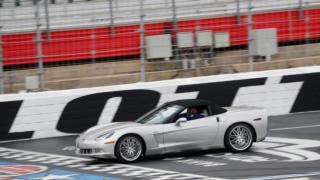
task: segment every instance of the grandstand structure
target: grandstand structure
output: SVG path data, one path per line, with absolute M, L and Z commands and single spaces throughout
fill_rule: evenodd
M 3 57 L 3 65 L 6 70 L 4 79 L 7 91 L 15 92 L 24 88 L 24 77 L 28 75 L 37 74 L 37 69 L 34 69 L 40 58 L 46 66 L 45 79 L 48 89 L 59 89 L 74 88 L 136 82 L 140 80 L 139 76 L 141 64 L 138 60 L 145 51 L 142 39 L 149 36 L 171 34 L 173 56 L 165 60 L 148 60 L 143 64 L 146 69 L 147 81 L 212 74 L 240 72 L 249 70 L 248 59 L 252 58 L 246 48 L 251 40 L 249 36 L 249 29 L 258 29 L 275 28 L 277 32 L 277 41 L 281 46 L 271 62 L 262 62 L 258 56 L 256 70 L 293 67 L 303 65 L 312 65 L 320 63 L 315 57 L 320 56 L 317 42 L 320 37 L 320 0 L 314 0 L 47 0 L 47 6 L 44 0 L 0 0 L 0 20 Z M 177 56 L 178 48 L 176 34 L 182 32 L 191 32 L 195 36 L 197 31 L 210 31 L 214 33 L 228 33 L 230 41 L 228 47 L 216 48 L 214 44 L 209 48 L 194 48 L 190 51 L 183 50 L 185 56 Z M 186 69 L 183 63 L 184 59 L 195 59 L 197 64 Z M 36 41 L 37 32 L 37 24 L 40 31 L 41 41 Z M 89 81 L 96 78 L 100 79 L 100 83 L 93 83 Z M 266 67 L 265 63 L 278 63 L 279 64 Z M 37 20 L 35 14 L 39 9 L 39 17 Z M 39 42 L 42 50 L 39 57 Z M 313 59 L 308 61 L 305 57 Z M 305 58 L 303 62 L 300 58 Z

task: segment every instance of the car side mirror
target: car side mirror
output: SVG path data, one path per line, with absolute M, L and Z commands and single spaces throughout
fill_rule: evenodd
M 176 123 L 174 124 L 179 125 L 182 123 L 186 123 L 187 122 L 187 118 L 183 117 L 180 117 L 176 122 Z

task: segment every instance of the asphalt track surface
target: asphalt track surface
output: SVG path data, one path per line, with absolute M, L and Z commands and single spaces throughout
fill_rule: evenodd
M 234 154 L 222 149 L 198 152 L 174 154 L 158 156 L 147 157 L 138 162 L 129 164 L 121 164 L 114 160 L 106 159 L 92 159 L 84 157 L 77 157 L 74 153 L 74 142 L 75 136 L 42 139 L 38 140 L 20 141 L 0 144 L 0 162 L 7 162 L 16 164 L 45 166 L 48 169 L 68 171 L 73 173 L 68 176 L 55 176 L 49 173 L 43 175 L 39 178 L 32 178 L 45 180 L 56 179 L 78 179 L 75 173 L 83 174 L 96 175 L 104 179 L 115 180 L 125 179 L 138 180 L 152 179 L 156 180 L 195 179 L 222 179 L 274 180 L 272 179 L 301 180 L 320 179 L 320 112 L 303 113 L 271 117 L 269 119 L 269 134 L 267 139 L 263 142 L 255 143 L 249 152 Z M 0 163 L 0 180 L 4 177 L 1 167 L 6 167 Z M 88 176 L 83 179 L 95 179 Z

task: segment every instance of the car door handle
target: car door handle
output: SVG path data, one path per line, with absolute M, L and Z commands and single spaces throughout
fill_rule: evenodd
M 219 121 L 220 123 L 220 118 L 219 117 L 216 118 L 218 123 Z

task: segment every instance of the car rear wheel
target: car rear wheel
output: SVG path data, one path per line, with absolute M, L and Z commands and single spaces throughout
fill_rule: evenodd
M 253 142 L 253 135 L 254 133 L 251 127 L 246 124 L 240 123 L 238 124 L 233 125 L 227 130 L 225 138 L 225 145 L 227 149 L 233 152 L 240 152 L 247 151 L 252 146 Z
M 124 162 L 133 162 L 139 160 L 143 153 L 143 144 L 140 138 L 136 136 L 132 135 L 127 135 L 123 137 L 117 142 L 115 153 L 119 161 Z

